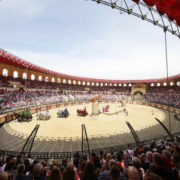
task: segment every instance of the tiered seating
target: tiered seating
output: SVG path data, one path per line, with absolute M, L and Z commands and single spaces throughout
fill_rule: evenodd
M 169 87 L 149 87 L 148 86 L 147 91 L 144 97 L 145 101 L 154 102 L 154 103 L 158 103 L 174 107 L 179 108 L 180 108 L 180 87 L 177 86 L 173 87 L 167 86 Z

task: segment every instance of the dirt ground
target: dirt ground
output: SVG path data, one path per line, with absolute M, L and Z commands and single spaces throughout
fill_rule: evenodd
M 68 118 L 57 118 L 57 113 L 58 109 L 54 109 L 50 110 L 51 118 L 50 120 L 37 120 L 35 113 L 33 116 L 33 120 L 30 122 L 23 122 L 13 121 L 9 123 L 9 127 L 8 132 L 12 134 L 16 132 L 23 137 L 27 137 L 31 132 L 36 125 L 36 124 L 40 124 L 40 127 L 36 136 L 40 139 L 49 139 L 49 140 L 58 138 L 59 139 L 72 139 L 77 140 L 81 138 L 81 125 L 85 124 L 89 138 L 96 137 L 100 137 L 104 136 L 107 137 L 111 135 L 122 134 L 126 132 L 130 132 L 128 127 L 125 122 L 129 121 L 135 130 L 139 130 L 151 127 L 159 123 L 154 119 L 156 117 L 163 122 L 165 120 L 166 116 L 165 112 L 162 110 L 147 106 L 141 105 L 127 104 L 126 108 L 128 111 L 128 117 L 123 111 L 116 114 L 108 115 L 102 113 L 98 115 L 92 115 L 92 104 L 68 106 L 67 108 L 70 114 Z M 116 103 L 108 104 L 103 103 L 99 105 L 101 112 L 103 107 L 106 105 L 110 105 L 110 113 L 116 112 L 120 110 L 121 104 Z M 82 109 L 86 106 L 88 112 L 88 116 L 84 117 L 78 116 L 76 110 L 78 109 Z

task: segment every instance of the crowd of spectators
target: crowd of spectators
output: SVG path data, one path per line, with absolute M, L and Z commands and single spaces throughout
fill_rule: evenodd
M 79 153 L 75 153 L 71 161 L 65 158 L 60 161 L 56 159 L 50 160 L 43 160 L 31 159 L 30 156 L 24 160 L 20 158 L 16 158 L 12 156 L 8 157 L 5 162 L 0 161 L 0 180 L 8 180 L 8 178 L 12 180 L 180 180 L 180 138 L 177 136 L 174 140 L 170 139 L 167 139 L 163 141 L 159 141 L 153 142 L 146 146 L 139 146 L 139 148 L 122 150 L 118 152 L 106 153 L 105 154 L 102 150 L 99 154 L 92 152 L 90 158 L 87 158 L 87 156 L 80 157 Z
M 43 89 L 54 90 L 61 89 L 69 91 L 83 91 L 88 89 L 92 91 L 105 91 L 107 92 L 113 89 L 114 90 L 118 91 L 116 92 L 121 92 L 130 93 L 131 88 L 129 87 L 113 86 L 92 86 L 72 84 L 68 84 L 52 82 L 48 82 L 35 80 L 30 80 L 19 78 L 8 77 L 4 76 L 0 76 L 0 86 L 3 87 L 13 87 L 12 83 L 10 82 L 16 82 L 21 84 L 21 86 L 26 88 L 33 89 Z
M 78 85 L 58 83 L 48 82 L 33 80 L 25 80 L 25 79 L 0 76 L 0 87 L 12 88 L 11 90 L 0 90 L 0 109 L 4 108 L 5 109 L 17 108 L 17 107 L 38 105 L 42 105 L 50 103 L 60 103 L 65 101 L 78 100 L 78 101 L 91 99 L 94 96 L 98 94 L 102 94 L 102 100 L 129 100 L 130 95 L 131 87 L 127 86 L 126 87 L 122 86 L 115 86 L 111 87 L 103 86 L 93 86 L 89 87 L 89 86 Z M 146 90 L 146 94 L 144 96 L 144 100 L 150 102 L 158 103 L 178 108 L 180 108 L 180 86 L 162 86 L 156 87 L 148 86 Z M 25 89 L 29 89 L 24 91 L 17 90 L 13 90 L 13 83 L 11 82 L 18 82 Z M 64 91 L 67 95 L 62 95 Z
M 35 106 L 49 104 L 53 104 L 66 102 L 73 101 L 82 101 L 89 100 L 93 97 L 99 94 L 101 92 L 95 93 L 90 93 L 86 91 L 79 92 L 75 92 L 71 91 L 71 93 L 63 93 L 60 91 L 47 91 L 34 90 L 36 91 L 30 90 L 26 90 L 22 89 L 18 90 L 11 90 L 3 89 L 1 90 L 0 91 L 0 109 L 6 110 L 7 109 L 15 109 L 20 107 L 31 106 Z M 107 93 L 109 94 L 103 94 L 101 100 L 128 100 L 129 96 L 120 94 Z
M 164 86 L 162 87 L 148 87 L 146 93 L 144 97 L 144 100 L 150 102 L 158 103 L 174 107 L 179 108 L 180 108 L 180 87 L 178 86 L 173 87 L 173 88 L 169 86 L 168 87 Z
M 159 86 L 155 87 L 151 86 L 148 86 L 146 90 L 147 93 L 163 94 L 167 93 L 172 94 L 180 94 L 180 86 Z

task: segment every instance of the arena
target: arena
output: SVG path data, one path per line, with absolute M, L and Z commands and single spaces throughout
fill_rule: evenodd
M 0 50 L 0 180 L 180 180 L 180 84 L 179 63 L 180 13 L 180 0 L 91 0 L 82 4 L 81 0 L 73 1 L 26 1 L 12 2 L 8 1 L 0 1 L 0 26 L 0 43 L 4 46 Z M 146 29 L 138 23 L 138 19 L 148 22 Z M 150 32 L 149 23 L 157 27 L 156 33 Z M 127 20 L 124 14 L 133 15 L 137 20 L 131 19 Z M 111 14 L 111 9 L 116 10 L 121 18 Z M 159 29 L 163 31 L 163 43 L 160 43 L 160 34 Z M 130 25 L 125 24 L 130 21 Z M 169 33 L 173 38 L 169 38 Z M 106 7 L 101 9 L 99 6 Z

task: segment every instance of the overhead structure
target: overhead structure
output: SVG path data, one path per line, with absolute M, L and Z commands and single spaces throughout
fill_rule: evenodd
M 112 9 L 116 9 L 121 12 L 119 13 L 121 14 L 124 12 L 128 14 L 130 14 L 149 22 L 161 28 L 166 32 L 167 31 L 180 38 L 180 0 L 90 0 L 99 3 L 100 4 L 111 7 Z

